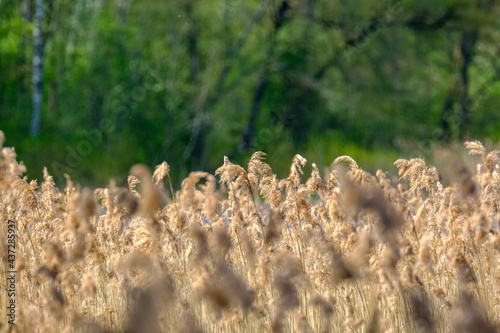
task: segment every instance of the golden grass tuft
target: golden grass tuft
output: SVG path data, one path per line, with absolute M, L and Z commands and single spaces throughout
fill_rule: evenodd
M 1 323 L 0 331 L 10 332 L 373 332 L 497 332 L 500 326 L 500 237 L 499 233 L 500 169 L 497 151 L 488 152 L 479 141 L 465 143 L 469 152 L 483 158 L 472 172 L 459 157 L 450 153 L 446 158 L 450 165 L 445 174 L 452 181 L 445 186 L 437 169 L 419 158 L 395 161 L 400 177 L 396 180 L 379 170 L 374 176 L 364 170 L 348 155 L 334 159 L 330 173 L 322 176 L 314 163 L 310 177 L 302 175 L 306 159 L 298 154 L 293 159 L 288 177 L 280 180 L 264 160 L 265 152 L 255 152 L 247 168 L 231 163 L 227 157 L 213 176 L 205 172 L 192 172 L 175 193 L 170 185 L 170 166 L 165 162 L 157 166 L 153 173 L 144 165 L 133 166 L 125 189 L 112 184 L 94 191 L 75 185 L 67 174 L 65 190 L 59 190 L 46 168 L 41 185 L 22 176 L 26 168 L 16 161 L 15 149 L 3 147 L 4 135 L 0 130 L 0 253 L 3 275 L 7 274 L 7 219 L 16 221 L 17 316 L 15 328 Z M 7 301 L 6 279 L 1 279 L 0 305 L 4 308 Z

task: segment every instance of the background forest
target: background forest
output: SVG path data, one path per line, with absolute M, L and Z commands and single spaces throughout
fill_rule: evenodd
M 0 0 L 0 126 L 8 140 L 4 146 L 15 146 L 19 159 L 29 166 L 29 177 L 41 178 L 44 164 L 60 185 L 65 172 L 86 185 L 104 185 L 111 176 L 125 176 L 133 163 L 142 162 L 152 166 L 168 161 L 177 180 L 183 179 L 190 170 L 203 170 L 213 173 L 226 154 L 234 163 L 246 163 L 253 152 L 259 150 L 269 153 L 268 161 L 279 174 L 287 172 L 293 156 L 298 153 L 325 167 L 341 154 L 350 154 L 364 169 L 388 168 L 397 157 L 427 157 L 436 145 L 471 139 L 498 141 L 500 136 L 500 3 L 494 0 L 195 0 L 142 1 L 115 0 Z

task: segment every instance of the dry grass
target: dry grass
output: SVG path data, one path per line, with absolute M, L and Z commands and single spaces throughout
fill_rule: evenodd
M 447 175 L 455 181 L 445 188 L 437 170 L 420 159 L 395 161 L 401 179 L 394 185 L 381 170 L 375 176 L 365 172 L 348 156 L 339 157 L 333 163 L 331 172 L 324 181 L 314 163 L 312 175 L 303 183 L 301 175 L 306 159 L 298 155 L 293 159 L 288 178 L 279 180 L 263 159 L 264 153 L 255 153 L 246 169 L 226 159 L 216 173 L 220 180 L 204 172 L 194 172 L 183 181 L 181 190 L 173 194 L 169 185 L 169 166 L 163 162 L 152 175 L 146 166 L 133 166 L 126 189 L 112 184 L 94 191 L 74 185 L 68 175 L 65 190 L 60 192 L 45 169 L 42 185 L 22 177 L 25 167 L 17 163 L 14 149 L 4 147 L 0 154 L 0 250 L 5 264 L 0 267 L 6 275 L 6 221 L 11 218 L 17 222 L 17 316 L 15 328 L 5 324 L 5 315 L 0 320 L 2 331 L 31 332 L 367 332 L 497 332 L 500 324 L 500 237 L 498 233 L 500 194 L 500 168 L 496 150 L 488 154 L 478 141 L 465 144 L 470 153 L 480 155 L 483 161 L 472 175 L 457 156 L 449 153 Z M 1 279 L 0 307 L 4 310 L 7 301 L 6 280 Z

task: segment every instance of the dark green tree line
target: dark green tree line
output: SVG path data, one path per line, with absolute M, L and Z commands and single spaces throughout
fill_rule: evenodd
M 326 163 L 345 147 L 359 147 L 360 151 L 392 151 L 404 154 L 419 142 L 446 142 L 471 138 L 499 140 L 500 132 L 497 108 L 500 103 L 499 66 L 500 4 L 493 0 L 376 0 L 333 1 L 319 0 L 210 0 L 134 1 L 0 0 L 0 125 L 27 165 L 40 165 L 39 170 L 28 171 L 40 176 L 42 164 L 61 179 L 64 172 L 70 172 L 80 178 L 100 182 L 116 174 L 125 175 L 132 163 L 143 162 L 153 165 L 167 159 L 177 174 L 184 175 L 192 169 L 215 170 L 224 154 L 242 162 L 254 149 L 267 151 L 278 165 L 298 152 L 324 158 Z M 42 52 L 42 67 L 33 66 L 38 52 Z M 39 114 L 33 97 L 38 90 L 40 94 Z M 36 80 L 38 68 L 42 69 L 40 81 Z M 36 16 L 37 8 L 42 9 L 42 15 Z M 59 167 L 49 167 L 55 161 Z

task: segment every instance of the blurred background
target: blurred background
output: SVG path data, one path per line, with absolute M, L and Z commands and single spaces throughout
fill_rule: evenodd
M 171 165 L 171 177 L 177 185 L 192 170 L 214 171 L 227 155 L 233 163 L 247 164 L 250 154 L 258 150 L 268 153 L 268 162 L 281 177 L 287 173 L 294 154 L 299 153 L 321 167 L 328 166 L 338 155 L 349 154 L 366 170 L 389 169 L 398 157 L 428 157 L 436 147 L 472 139 L 486 140 L 493 146 L 500 138 L 500 0 L 216 0 L 0 0 L 0 128 L 6 136 L 5 146 L 15 146 L 19 159 L 27 166 L 30 178 L 41 178 L 44 165 L 60 186 L 64 186 L 64 172 L 85 185 L 104 186 L 110 178 L 125 180 L 131 165 L 140 161 L 153 167 L 165 160 Z

